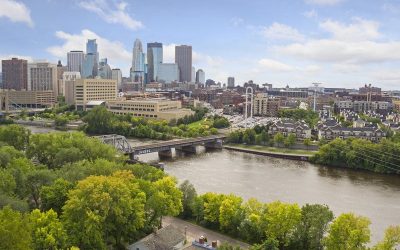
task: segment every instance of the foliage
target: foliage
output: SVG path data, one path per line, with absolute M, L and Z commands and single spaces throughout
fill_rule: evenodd
M 20 150 L 24 149 L 27 144 L 29 140 L 30 132 L 30 130 L 18 125 L 10 124 L 12 125 L 1 126 L 0 129 L 0 142 L 3 142 L 19 150 Z
M 195 114 L 188 116 L 183 117 L 185 118 L 181 118 L 177 120 L 176 125 L 186 124 L 187 125 L 194 122 L 202 120 L 207 112 L 209 111 L 207 110 L 209 109 L 200 107 L 198 108 L 193 108 L 193 109 L 195 112 Z
M 72 243 L 78 247 L 86 249 L 90 248 L 102 249 L 106 249 L 109 242 L 118 247 L 126 241 L 138 230 L 144 226 L 144 214 L 145 194 L 141 191 L 132 174 L 128 171 L 115 172 L 112 176 L 91 176 L 77 183 L 76 188 L 69 192 L 68 199 L 63 209 L 63 217 L 65 221 L 65 226 L 71 237 Z
M 279 132 L 275 134 L 273 138 L 275 144 L 279 146 L 280 145 L 285 142 L 285 138 L 283 134 Z
M 11 146 L 1 146 L 0 149 L 0 167 L 6 167 L 11 160 L 16 158 L 20 158 L 24 157 L 24 153 L 23 152 L 18 150 Z
M 196 190 L 195 189 L 193 185 L 187 180 L 184 181 L 184 182 L 180 184 L 179 188 L 182 193 L 182 202 L 183 210 L 181 214 L 180 213 L 180 217 L 185 218 L 189 218 L 193 216 L 194 212 L 195 201 L 197 196 Z
M 216 128 L 226 128 L 230 126 L 230 123 L 227 118 L 221 116 L 215 115 L 213 118 L 213 127 Z
M 278 117 L 283 118 L 289 118 L 293 119 L 297 121 L 304 120 L 310 127 L 310 128 L 314 127 L 317 123 L 319 119 L 319 116 L 317 112 L 310 110 L 312 109 L 307 110 L 301 109 L 280 109 L 279 112 Z
M 31 241 L 30 231 L 28 218 L 24 215 L 17 211 L 12 210 L 10 207 L 4 207 L 0 212 L 0 249 L 3 250 L 15 249 L 16 250 L 23 250 L 30 249 Z
M 400 245 L 400 226 L 390 226 L 390 227 L 386 229 L 384 237 L 384 239 L 377 244 L 373 249 L 376 250 L 389 250 L 396 249 L 396 247 Z
M 345 250 L 360 249 L 366 249 L 366 245 L 370 240 L 370 230 L 369 228 L 370 222 L 368 218 L 360 216 L 357 216 L 352 213 L 348 213 L 341 215 L 333 221 L 329 228 L 328 233 L 329 233 L 324 240 L 324 243 L 327 250 L 341 249 Z
M 295 144 L 296 140 L 296 135 L 293 133 L 291 133 L 285 138 L 284 143 L 285 147 L 288 147 L 289 148 Z
M 311 159 L 314 163 L 335 166 L 368 170 L 381 173 L 391 173 L 400 174 L 400 159 L 397 157 L 400 153 L 400 143 L 386 139 L 382 139 L 379 143 L 373 143 L 367 140 L 359 139 L 350 139 L 346 140 L 336 139 L 326 144 L 321 146 L 318 151 Z
M 235 143 L 240 143 L 266 145 L 269 141 L 269 136 L 268 134 L 269 126 L 263 126 L 257 125 L 253 128 L 244 130 L 245 131 L 239 130 L 237 130 L 230 133 L 228 137 L 228 142 Z
M 48 186 L 42 186 L 40 190 L 41 204 L 41 206 L 42 210 L 46 211 L 51 209 L 55 211 L 59 216 L 62 212 L 62 208 L 67 200 L 67 196 L 70 189 L 71 190 L 74 186 L 72 183 L 65 180 L 61 178 L 60 178 L 56 180 L 50 185 Z

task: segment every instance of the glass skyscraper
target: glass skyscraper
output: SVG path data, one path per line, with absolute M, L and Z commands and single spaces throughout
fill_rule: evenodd
M 145 54 L 143 53 L 143 49 L 141 41 L 137 38 L 134 43 L 134 45 L 132 55 L 131 79 L 131 81 L 136 82 L 144 83 L 145 81 Z
M 153 43 L 148 43 L 147 46 L 147 54 L 148 74 L 148 78 L 149 82 L 151 82 L 158 81 L 159 71 L 159 65 L 162 64 L 163 60 L 163 48 L 162 43 L 155 42 Z
M 86 52 L 85 59 L 83 65 L 83 72 L 82 77 L 85 78 L 95 78 L 98 74 L 98 66 L 99 54 L 97 50 L 97 46 L 96 39 L 88 39 L 86 46 Z

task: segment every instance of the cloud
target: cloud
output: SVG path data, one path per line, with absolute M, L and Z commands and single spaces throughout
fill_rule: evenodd
M 281 46 L 275 46 L 274 49 L 276 52 L 301 59 L 319 62 L 355 64 L 362 64 L 383 62 L 390 61 L 396 61 L 400 60 L 400 55 L 398 52 L 400 49 L 400 41 L 377 41 L 381 36 L 378 30 L 379 26 L 376 22 L 355 18 L 352 23 L 346 25 L 338 22 L 329 20 L 321 23 L 320 27 L 332 35 L 330 37 L 322 39 L 309 39 L 304 42 L 299 42 Z
M 132 57 L 131 52 L 127 50 L 121 42 L 117 41 L 111 41 L 107 39 L 102 37 L 90 30 L 85 29 L 79 34 L 72 34 L 62 31 L 57 31 L 55 34 L 56 37 L 63 41 L 63 45 L 49 47 L 47 50 L 50 54 L 59 59 L 66 59 L 67 52 L 74 50 L 85 50 L 86 44 L 87 39 L 96 39 L 97 41 L 100 58 L 108 58 L 111 65 L 118 65 L 123 71 L 124 74 L 128 74 L 131 61 Z
M 242 18 L 234 17 L 236 18 L 232 18 L 230 21 L 231 25 L 235 27 L 237 27 L 243 24 L 244 24 L 244 20 Z
M 163 44 L 163 62 L 168 63 L 174 63 L 175 61 L 175 47 L 177 44 L 172 43 L 170 44 Z
M 323 5 L 332 5 L 330 6 L 338 4 L 344 1 L 345 0 L 306 0 L 304 1 L 308 4 Z
M 260 66 L 264 69 L 277 72 L 286 72 L 294 70 L 295 69 L 291 66 L 281 62 L 274 60 L 266 58 L 265 58 L 258 61 L 259 66 Z
M 300 41 L 304 40 L 304 36 L 297 30 L 296 29 L 291 27 L 284 24 L 274 22 L 271 26 L 263 28 L 262 33 L 266 38 L 270 39 L 283 40 Z
M 318 15 L 317 10 L 316 12 L 313 8 L 313 10 L 307 11 L 303 13 L 304 16 L 308 18 L 314 18 L 318 17 Z
M 127 3 L 122 1 L 118 3 L 110 1 L 100 0 L 89 0 L 87 1 L 82 1 L 78 3 L 80 7 L 89 11 L 95 13 L 108 23 L 115 24 L 120 24 L 132 30 L 137 30 L 143 28 L 144 26 L 142 22 L 134 19 L 127 13 L 126 8 L 128 5 Z
M 27 24 L 28 26 L 33 27 L 34 23 L 30 15 L 30 9 L 26 7 L 26 5 L 22 3 L 16 1 L 8 0 L 0 0 L 0 17 L 5 17 L 7 18 L 13 22 L 22 22 Z

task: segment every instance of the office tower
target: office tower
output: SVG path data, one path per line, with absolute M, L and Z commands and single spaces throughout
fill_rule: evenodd
M 98 74 L 98 66 L 99 54 L 97 50 L 97 46 L 96 39 L 88 39 L 86 46 L 86 53 L 84 61 L 83 70 L 83 77 L 86 78 L 95 78 Z
M 62 80 L 64 72 L 68 71 L 67 70 L 67 66 L 63 66 L 60 60 L 59 59 L 57 66 L 57 88 L 58 92 L 54 94 L 58 95 L 56 96 L 62 95 L 63 91 L 63 82 Z
M 235 86 L 235 78 L 233 77 L 228 77 L 227 82 L 227 87 L 230 88 L 234 88 Z
M 200 70 L 197 70 L 196 75 L 196 83 L 205 84 L 205 73 L 202 69 L 198 69 Z
M 180 82 L 190 82 L 192 77 L 192 46 L 182 45 L 180 46 L 176 46 L 175 49 L 175 62 L 178 66 L 180 71 Z
M 173 63 L 163 63 L 159 65 L 158 81 L 161 82 L 165 83 L 178 82 L 179 80 L 179 69 L 177 64 Z
M 191 82 L 195 82 L 196 78 L 196 72 L 195 67 L 192 67 L 191 74 Z
M 159 66 L 163 61 L 163 50 L 162 43 L 159 43 L 156 42 L 152 43 L 148 43 L 147 46 L 147 54 L 148 74 L 148 78 L 149 82 L 153 82 L 158 81 Z
M 120 90 L 122 86 L 121 87 L 122 83 L 122 73 L 120 69 L 118 68 L 114 68 L 116 69 L 112 69 L 112 79 L 117 81 L 117 86 L 119 91 Z
M 46 62 L 37 62 L 33 63 L 28 63 L 28 90 L 39 91 L 43 91 L 52 90 L 55 95 L 59 94 L 58 93 L 57 72 L 57 65 Z
M 27 72 L 27 60 L 19 59 L 17 58 L 13 58 L 9 60 L 2 60 L 2 85 L 4 89 L 10 89 L 19 90 L 28 89 Z
M 81 76 L 79 72 L 64 72 L 63 75 L 63 82 L 62 91 L 61 89 L 62 94 L 65 98 L 65 102 L 69 105 L 73 105 L 75 100 L 74 92 L 75 82 L 76 80 L 81 79 Z
M 132 55 L 132 65 L 130 74 L 132 83 L 133 82 L 138 82 L 143 83 L 145 80 L 145 55 L 143 51 L 142 43 L 139 39 L 135 39 Z
M 99 65 L 98 76 L 103 79 L 112 79 L 112 72 L 111 68 L 108 64 L 107 62 L 107 58 L 103 58 L 100 62 Z
M 69 72 L 80 72 L 82 75 L 83 69 L 83 64 L 85 56 L 83 51 L 71 51 L 67 53 L 67 68 Z

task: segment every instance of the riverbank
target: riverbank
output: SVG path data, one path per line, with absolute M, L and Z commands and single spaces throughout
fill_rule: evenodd
M 226 150 L 230 150 L 248 153 L 267 156 L 279 158 L 286 159 L 294 160 L 309 161 L 310 157 L 318 151 L 309 151 L 292 149 L 271 147 L 255 145 L 232 144 L 227 144 L 223 146 Z

